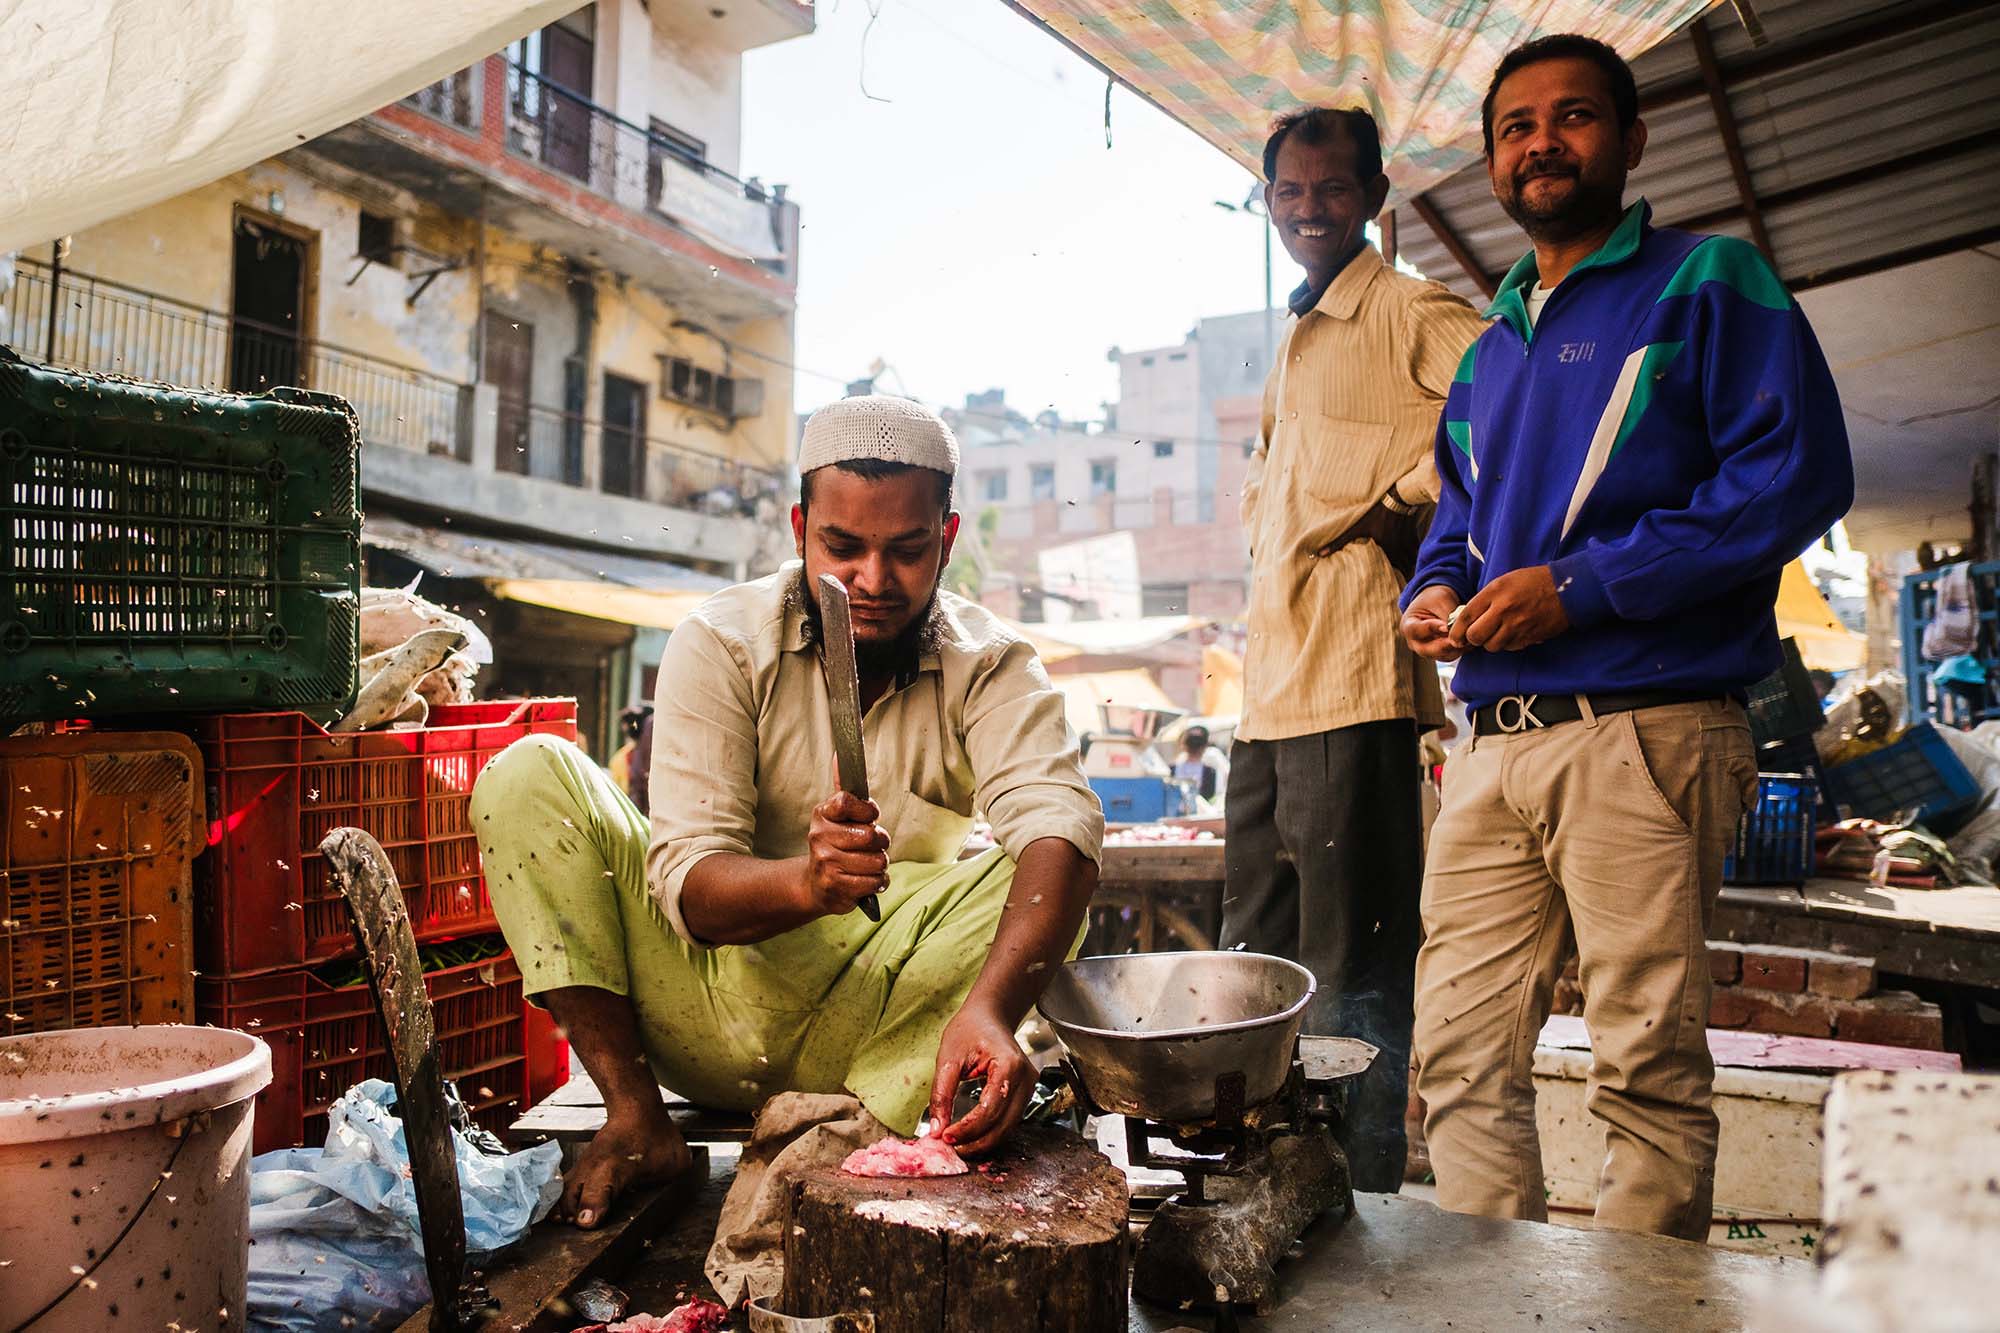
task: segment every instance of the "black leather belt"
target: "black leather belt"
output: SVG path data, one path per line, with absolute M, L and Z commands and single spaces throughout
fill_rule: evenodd
M 1661 690 L 1602 694 L 1509 695 L 1473 711 L 1472 722 L 1475 735 L 1514 734 L 1579 720 L 1585 715 L 1579 698 L 1587 698 L 1592 711 L 1598 715 L 1634 711 L 1647 708 L 1698 702 L 1721 702 L 1721 696 Z

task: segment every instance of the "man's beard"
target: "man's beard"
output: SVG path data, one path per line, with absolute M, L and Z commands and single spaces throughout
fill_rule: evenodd
M 1499 199 L 1504 211 L 1534 241 L 1562 242 L 1585 237 L 1615 222 L 1621 213 L 1626 176 L 1621 169 L 1604 175 L 1580 166 L 1573 173 L 1545 171 L 1525 176 L 1516 173 L 1505 196 Z M 1541 175 L 1560 179 L 1567 174 L 1574 184 L 1567 195 L 1543 205 L 1530 205 L 1524 197 L 1525 190 Z
M 856 664 L 860 675 L 895 675 L 914 669 L 924 652 L 936 650 L 942 640 L 943 613 L 938 595 L 944 573 L 942 569 L 925 604 L 906 626 L 891 639 L 875 641 L 857 639 L 855 643 Z M 801 609 L 806 642 L 814 645 L 823 641 L 823 624 L 817 599 L 806 594 L 803 565 L 787 596 Z

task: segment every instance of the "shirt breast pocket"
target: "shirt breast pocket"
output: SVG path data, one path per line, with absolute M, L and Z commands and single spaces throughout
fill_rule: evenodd
M 1354 509 L 1357 513 L 1381 494 L 1394 479 L 1395 469 L 1384 470 L 1393 434 L 1391 424 L 1321 415 L 1305 420 L 1294 462 L 1299 488 L 1316 501 L 1337 509 Z

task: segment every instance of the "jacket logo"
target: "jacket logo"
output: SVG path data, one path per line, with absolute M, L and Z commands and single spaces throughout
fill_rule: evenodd
M 1568 364 L 1591 361 L 1594 357 L 1595 341 L 1563 343 L 1559 349 L 1558 358 L 1560 363 Z

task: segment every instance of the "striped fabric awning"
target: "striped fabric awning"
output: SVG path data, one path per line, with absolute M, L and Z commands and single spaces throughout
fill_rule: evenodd
M 1295 0 L 1008 0 L 1009 4 L 1259 176 L 1262 146 L 1275 115 L 1303 105 L 1367 106 L 1381 127 L 1384 156 L 1397 198 L 1409 198 L 1481 157 L 1480 105 L 1492 71 L 1506 51 L 1540 34 L 1577 31 L 1607 42 L 1630 59 L 1665 38 L 1715 0 Z

